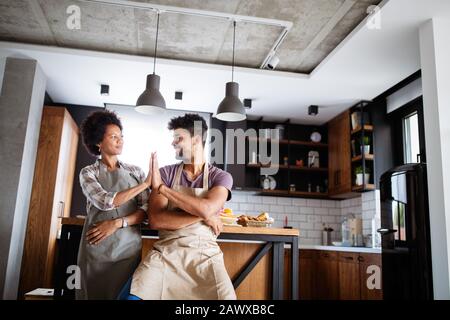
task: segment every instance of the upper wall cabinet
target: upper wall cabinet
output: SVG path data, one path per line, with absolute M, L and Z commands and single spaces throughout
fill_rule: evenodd
M 37 288 L 53 288 L 52 278 L 55 254 L 56 239 L 60 226 L 60 218 L 70 216 L 70 212 L 77 148 L 79 137 L 79 129 L 67 110 L 61 107 L 44 107 L 41 124 L 38 148 L 34 174 L 32 191 L 22 263 L 19 293 L 19 298 L 23 297 L 24 293 Z
M 328 123 L 329 149 L 329 196 L 333 198 L 351 198 L 356 196 L 361 192 L 374 190 L 374 164 L 375 158 L 373 150 L 374 128 L 371 122 L 370 113 L 365 111 L 365 107 L 370 103 L 362 101 L 337 116 Z
M 329 196 L 332 197 L 341 198 L 351 197 L 352 186 L 351 179 L 351 165 L 350 142 L 350 122 L 349 111 L 347 110 L 331 120 L 328 124 L 329 157 Z

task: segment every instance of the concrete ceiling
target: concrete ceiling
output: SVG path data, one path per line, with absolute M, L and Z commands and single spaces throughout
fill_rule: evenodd
M 27 43 L 145 56 L 153 56 L 156 30 L 156 13 L 150 10 L 74 0 L 0 0 L 0 40 Z M 246 16 L 280 20 L 292 23 L 292 27 L 276 52 L 280 60 L 276 70 L 298 73 L 310 73 L 367 15 L 367 10 L 370 5 L 379 4 L 382 0 L 186 0 L 141 0 L 136 2 L 218 12 Z M 232 22 L 222 19 L 163 12 L 160 17 L 160 30 L 158 42 L 158 57 L 167 59 L 226 65 L 231 64 L 232 46 Z M 283 29 L 279 26 L 257 24 L 237 21 L 235 58 L 236 65 L 249 68 L 259 68 Z M 81 10 L 81 30 L 71 30 L 65 25 L 70 14 L 66 12 L 69 5 L 77 4 Z

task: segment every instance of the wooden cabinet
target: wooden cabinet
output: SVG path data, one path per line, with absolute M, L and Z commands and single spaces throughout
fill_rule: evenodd
M 334 300 L 339 299 L 339 281 L 338 256 L 337 252 L 333 251 L 317 251 L 316 254 L 315 282 L 315 291 L 314 298 L 322 300 Z
M 314 279 L 316 261 L 315 257 L 316 251 L 314 250 L 300 250 L 299 255 L 299 300 L 310 300 L 314 299 L 315 277 Z M 284 269 L 285 276 L 284 279 L 284 300 L 291 300 L 291 289 L 290 291 L 291 278 L 290 249 L 285 250 Z
M 347 197 L 352 190 L 351 175 L 351 160 L 350 143 L 349 139 L 350 135 L 350 124 L 349 111 L 347 110 L 331 120 L 328 124 L 329 159 L 329 197 Z
M 357 300 L 361 299 L 360 290 L 360 268 L 358 259 L 359 255 L 358 253 L 342 252 L 338 252 L 339 262 L 339 298 L 342 300 Z
M 344 252 L 317 250 L 307 250 L 301 249 L 299 255 L 299 300 L 306 300 L 316 299 L 325 300 L 382 300 L 381 278 L 374 277 L 374 272 L 381 272 L 381 254 L 373 253 Z M 284 287 L 288 289 L 290 281 L 289 277 L 290 273 L 289 261 L 290 257 L 287 251 L 285 255 L 285 276 Z M 285 299 L 290 299 L 290 291 L 285 289 Z M 380 281 L 377 285 L 373 281 Z M 379 283 L 380 287 L 374 289 Z M 370 283 L 368 287 L 367 283 L 368 279 Z
M 359 262 L 360 291 L 360 295 L 362 300 L 381 300 L 383 297 L 381 286 L 382 285 L 381 258 L 381 254 L 375 254 L 361 253 L 358 258 Z M 379 278 L 378 276 L 374 273 L 379 273 Z
M 30 204 L 24 248 L 19 289 L 19 298 L 23 297 L 24 293 L 40 287 L 53 287 L 52 279 L 55 255 L 56 238 L 60 227 L 60 216 L 70 216 L 70 210 L 79 132 L 76 124 L 66 109 L 61 107 L 44 107 L 41 124 L 37 155 Z

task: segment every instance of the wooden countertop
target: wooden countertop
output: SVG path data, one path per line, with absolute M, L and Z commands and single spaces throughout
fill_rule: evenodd
M 235 234 L 254 234 L 271 235 L 294 236 L 299 236 L 299 230 L 295 229 L 272 228 L 256 227 L 246 227 L 224 226 L 224 229 L 222 233 Z M 68 217 L 64 217 L 61 221 L 62 224 L 71 225 L 78 225 L 82 226 L 84 223 L 84 219 L 80 218 Z

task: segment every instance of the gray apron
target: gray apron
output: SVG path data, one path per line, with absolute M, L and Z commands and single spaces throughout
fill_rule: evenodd
M 132 213 L 138 209 L 136 199 L 132 199 L 117 208 L 109 211 L 102 211 L 93 206 L 91 208 L 87 215 L 82 233 L 78 256 L 78 263 L 81 273 L 81 289 L 76 290 L 76 299 L 117 299 L 122 288 L 133 273 L 140 261 L 142 244 L 140 225 L 135 225 L 119 229 L 111 235 L 96 245 L 89 244 L 86 239 L 86 233 L 93 224 L 103 221 L 124 217 Z M 129 172 L 120 167 L 111 172 L 107 172 L 106 165 L 100 164 L 99 182 L 106 191 L 111 192 L 119 192 L 135 186 L 139 184 L 139 180 Z
M 222 252 L 216 241 L 216 237 L 211 228 L 202 222 L 199 222 L 176 231 L 159 230 L 159 240 L 153 246 L 153 248 L 141 263 L 134 274 L 131 289 L 132 294 L 142 299 L 149 300 L 169 299 L 174 300 L 236 300 L 236 295 L 232 283 L 225 268 Z M 181 186 L 180 181 L 183 168 L 183 162 L 177 168 L 172 189 L 176 191 L 198 197 L 204 197 L 208 190 L 208 180 L 209 172 L 207 162 L 204 166 L 203 181 L 203 188 L 190 188 Z M 169 202 L 168 209 L 173 210 L 179 209 Z

